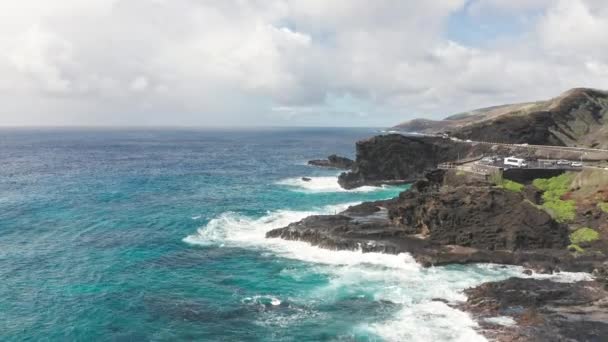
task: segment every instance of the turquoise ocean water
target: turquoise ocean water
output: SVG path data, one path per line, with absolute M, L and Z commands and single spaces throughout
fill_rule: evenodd
M 354 191 L 341 191 L 336 182 L 337 172 L 309 167 L 305 161 L 335 153 L 353 157 L 355 140 L 376 134 L 372 129 L 165 130 L 2 129 L 0 133 L 0 341 L 382 341 L 481 340 L 474 329 L 475 323 L 465 314 L 431 299 L 463 300 L 462 288 L 520 273 L 521 269 L 484 265 L 422 269 L 407 255 L 396 256 L 326 251 L 302 243 L 263 238 L 266 232 L 314 213 L 332 213 L 360 201 L 391 198 L 406 187 L 365 188 Z M 310 183 L 301 182 L 301 176 L 313 177 Z

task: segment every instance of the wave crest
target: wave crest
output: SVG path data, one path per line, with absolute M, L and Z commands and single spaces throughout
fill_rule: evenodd
M 334 192 L 369 192 L 381 190 L 384 187 L 365 186 L 350 190 L 347 190 L 341 187 L 338 183 L 338 178 L 335 176 L 326 176 L 322 177 L 308 177 L 310 181 L 305 181 L 300 177 L 289 178 L 278 181 L 274 184 L 285 186 L 295 191 L 311 193 Z
M 297 272 L 315 272 L 329 275 L 329 283 L 315 289 L 307 295 L 294 299 L 306 307 L 309 302 L 333 302 L 345 296 L 370 297 L 379 302 L 386 301 L 400 306 L 392 318 L 385 321 L 365 323 L 355 327 L 355 334 L 378 336 L 387 341 L 416 341 L 439 340 L 480 341 L 486 340 L 475 331 L 478 326 L 468 315 L 434 299 L 439 298 L 454 302 L 467 300 L 462 290 L 484 282 L 501 280 L 513 276 L 526 277 L 523 273 L 523 267 L 485 264 L 449 267 L 423 268 L 408 254 L 393 255 L 378 253 L 364 253 L 360 251 L 335 251 L 318 248 L 304 242 L 265 238 L 265 233 L 272 229 L 279 228 L 314 214 L 325 214 L 341 211 L 356 202 L 332 206 L 327 206 L 314 211 L 277 210 L 258 218 L 249 217 L 233 212 L 227 212 L 211 220 L 208 224 L 183 240 L 189 244 L 229 246 L 262 249 L 278 256 L 313 263 L 310 267 Z M 273 296 L 264 296 L 257 298 L 245 298 L 243 302 L 270 307 L 280 307 L 282 300 Z M 557 281 L 574 281 L 588 278 L 587 274 L 569 273 L 565 272 L 554 275 L 531 275 L 540 278 L 551 278 Z M 280 319 L 282 323 L 284 318 L 271 315 L 261 318 L 270 321 Z M 287 320 L 285 324 L 293 324 L 303 317 L 298 316 L 298 320 Z

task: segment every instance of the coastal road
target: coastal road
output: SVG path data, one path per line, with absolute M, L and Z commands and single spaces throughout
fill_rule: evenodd
M 602 149 L 582 147 L 547 145 L 523 144 L 516 144 L 496 142 L 465 140 L 440 134 L 428 134 L 409 132 L 388 131 L 404 135 L 404 136 L 421 137 L 431 137 L 449 139 L 455 142 L 474 144 L 483 144 L 487 145 L 508 147 L 515 148 L 526 148 L 538 150 L 543 150 L 563 152 L 574 152 L 581 154 L 580 160 L 584 160 L 588 159 L 595 160 L 604 159 L 608 160 L 608 149 Z M 588 158 L 592 156 L 595 158 Z

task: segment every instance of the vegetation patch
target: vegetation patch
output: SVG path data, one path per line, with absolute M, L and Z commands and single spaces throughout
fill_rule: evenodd
M 608 213 L 608 202 L 604 202 L 602 203 L 598 203 L 598 205 L 597 206 L 603 211 L 607 213 Z
M 503 178 L 501 173 L 493 173 L 490 179 L 497 187 L 505 189 L 511 191 L 516 192 L 520 192 L 524 189 L 524 185 L 517 182 L 506 179 Z
M 542 200 L 543 198 L 543 207 L 559 222 L 565 222 L 573 220 L 576 214 L 576 204 L 574 200 L 562 200 L 562 197 L 569 192 L 574 175 L 569 173 L 566 173 L 559 176 L 547 179 L 537 179 L 533 181 L 533 185 L 538 189 L 543 191 Z
M 510 191 L 516 192 L 520 192 L 523 190 L 524 186 L 524 185 L 510 180 L 504 179 L 500 185 L 498 186 L 500 187 Z
M 572 244 L 579 245 L 583 243 L 589 243 L 595 241 L 599 239 L 599 234 L 596 230 L 586 227 L 578 229 L 570 234 L 570 240 Z
M 546 210 L 556 221 L 561 222 L 566 222 L 571 221 L 575 218 L 576 214 L 576 206 L 573 200 L 562 201 L 564 200 L 546 201 L 546 200 L 542 205 Z
M 573 251 L 579 253 L 583 253 L 585 250 L 583 248 L 576 244 L 571 244 L 566 248 L 570 251 Z

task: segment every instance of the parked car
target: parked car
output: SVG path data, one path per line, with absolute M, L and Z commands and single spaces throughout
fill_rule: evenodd
M 583 165 L 583 163 L 581 162 L 572 162 L 571 165 L 573 167 L 582 167 Z
M 566 160 L 558 160 L 556 164 L 559 165 L 571 165 L 571 162 Z
M 518 167 L 523 168 L 527 167 L 528 164 L 527 164 L 525 160 L 521 158 L 511 157 L 506 157 L 508 158 L 504 158 L 504 162 L 502 162 L 506 165 Z

